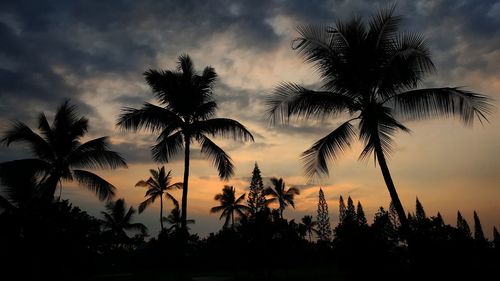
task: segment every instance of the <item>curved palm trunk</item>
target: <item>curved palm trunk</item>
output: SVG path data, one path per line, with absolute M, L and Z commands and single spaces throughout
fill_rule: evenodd
M 44 200 L 48 202 L 52 202 L 53 199 L 57 188 L 57 184 L 60 182 L 60 178 L 62 178 L 57 174 L 50 174 L 46 179 L 39 184 L 40 189 L 39 190 L 41 199 Z
M 181 230 L 187 233 L 187 205 L 188 183 L 189 174 L 190 156 L 190 142 L 189 137 L 185 136 L 185 161 L 184 168 L 183 189 L 182 196 L 181 217 Z
M 231 213 L 231 227 L 234 232 L 234 209 Z
M 402 228 L 404 235 L 408 230 L 408 221 L 402 204 L 400 200 L 393 182 L 386 161 L 385 156 L 379 143 L 375 147 L 375 151 L 382 174 L 387 187 L 391 197 L 391 199 L 397 212 Z
M 161 231 L 165 230 L 164 229 L 163 220 L 162 221 L 163 215 L 163 202 L 162 195 L 164 194 L 161 194 L 160 199 L 160 219 Z

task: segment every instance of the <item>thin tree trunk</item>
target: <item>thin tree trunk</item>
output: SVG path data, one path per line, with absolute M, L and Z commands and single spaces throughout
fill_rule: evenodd
M 58 201 L 59 203 L 61 201 L 62 191 L 62 183 L 60 179 L 59 181 L 60 191 Z
M 232 229 L 234 232 L 234 211 L 231 212 L 231 217 Z
M 388 168 L 385 157 L 382 151 L 380 144 L 375 146 L 375 151 L 382 174 L 389 192 L 393 203 L 398 215 L 402 228 L 404 234 L 406 235 L 408 230 L 409 230 L 408 226 L 408 221 L 402 204 L 400 200 L 395 187 Z
M 163 194 L 161 194 L 160 197 L 160 219 L 161 231 L 165 230 L 164 229 L 163 222 L 162 217 L 163 219 L 163 201 L 162 196 L 163 198 Z
M 47 202 L 52 202 L 57 188 L 57 186 L 60 181 L 60 176 L 56 174 L 51 174 L 45 181 L 40 183 L 40 190 L 39 190 L 41 198 Z
M 188 184 L 189 173 L 190 157 L 190 140 L 188 136 L 185 136 L 185 159 L 183 185 L 181 215 L 181 230 L 187 233 L 187 206 Z

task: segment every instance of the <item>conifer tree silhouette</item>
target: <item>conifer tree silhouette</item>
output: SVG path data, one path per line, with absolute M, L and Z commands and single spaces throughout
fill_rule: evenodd
M 457 213 L 457 228 L 462 235 L 464 235 L 464 237 L 468 239 L 472 239 L 472 236 L 470 228 L 467 222 L 463 217 L 460 212 L 459 210 Z
M 261 210 L 266 207 L 266 199 L 264 193 L 264 187 L 260 169 L 259 168 L 256 162 L 254 168 L 252 172 L 252 177 L 249 189 L 249 192 L 247 202 L 251 214 L 254 215 Z
M 481 223 L 476 211 L 474 211 L 474 239 L 476 243 L 477 246 L 482 248 L 487 246 L 487 241 L 484 235 L 484 234 Z
M 367 227 L 368 225 L 366 217 L 362 206 L 360 201 L 358 201 L 357 206 L 357 212 L 356 217 L 358 225 L 362 227 Z
M 346 212 L 346 208 L 344 200 L 342 196 L 340 196 L 339 201 L 339 223 L 342 223 L 345 219 Z
M 415 217 L 417 221 L 423 221 L 427 219 L 424 209 L 417 196 L 416 201 L 416 210 Z
M 318 239 L 322 241 L 330 241 L 332 232 L 329 220 L 328 207 L 327 201 L 326 201 L 323 190 L 320 187 L 319 194 L 319 199 L 317 211 L 317 223 L 318 235 Z

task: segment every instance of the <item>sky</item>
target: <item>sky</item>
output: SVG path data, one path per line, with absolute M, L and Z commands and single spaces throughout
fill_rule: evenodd
M 149 177 L 149 170 L 162 165 L 152 161 L 149 149 L 155 139 L 151 134 L 126 132 L 116 128 L 115 123 L 123 107 L 140 107 L 144 101 L 155 101 L 141 73 L 149 69 L 175 69 L 178 55 L 189 54 L 200 72 L 206 65 L 214 67 L 219 76 L 214 96 L 219 105 L 218 116 L 236 119 L 246 126 L 256 138 L 254 144 L 216 139 L 217 143 L 229 153 L 236 166 L 235 176 L 227 182 L 218 179 L 216 170 L 194 147 L 189 188 L 188 216 L 197 221 L 190 229 L 202 236 L 219 230 L 222 225 L 218 215 L 209 214 L 209 209 L 218 204 L 213 198 L 226 185 L 235 186 L 238 195 L 247 192 L 253 167 L 257 161 L 267 186 L 269 177 L 282 177 L 287 185 L 300 188 L 295 208 L 285 210 L 285 218 L 298 220 L 306 214 L 316 215 L 319 187 L 323 188 L 329 205 L 331 224 L 336 225 L 338 218 L 338 199 L 340 195 L 361 201 L 370 222 L 379 206 L 387 208 L 390 198 L 379 169 L 373 162 L 357 161 L 362 148 L 358 142 L 331 167 L 329 176 L 311 183 L 305 176 L 299 154 L 338 125 L 340 120 L 290 122 L 288 126 L 271 127 L 266 117 L 264 100 L 279 82 L 288 81 L 311 87 L 318 85 L 319 79 L 312 65 L 305 64 L 291 47 L 291 41 L 297 36 L 296 27 L 305 24 L 333 25 L 336 21 L 356 15 L 366 19 L 380 8 L 388 7 L 393 1 L 352 0 L 336 1 L 287 1 L 283 0 L 241 1 L 152 1 L 35 1 L 3 0 L 0 6 L 0 132 L 8 128 L 11 120 L 19 120 L 35 128 L 37 115 L 43 111 L 51 118 L 57 107 L 66 99 L 70 99 L 91 122 L 86 140 L 109 135 L 114 149 L 127 159 L 128 169 L 96 172 L 117 187 L 117 197 L 136 207 L 144 198 L 145 190 L 134 186 L 136 182 Z M 483 126 L 476 122 L 472 128 L 463 126 L 458 120 L 435 120 L 405 123 L 413 132 L 396 136 L 396 148 L 389 158 L 389 168 L 406 211 L 413 212 L 417 196 L 429 215 L 442 214 L 446 223 L 455 225 L 458 209 L 472 225 L 473 210 L 478 212 L 486 234 L 491 237 L 492 225 L 500 226 L 500 116 L 497 110 Z M 426 39 L 438 72 L 426 79 L 424 86 L 459 86 L 500 100 L 500 1 L 415 0 L 397 2 L 396 13 L 405 17 L 400 30 L 422 33 Z M 90 192 L 73 184 L 64 184 L 62 196 L 98 218 L 105 205 Z M 159 207 L 155 204 L 135 218 L 149 226 L 151 236 L 159 231 Z M 0 162 L 28 157 L 22 146 L 0 147 Z M 165 166 L 173 174 L 175 182 L 182 180 L 183 161 L 180 155 Z M 167 203 L 165 213 L 173 207 Z M 173 194 L 180 200 L 180 191 Z

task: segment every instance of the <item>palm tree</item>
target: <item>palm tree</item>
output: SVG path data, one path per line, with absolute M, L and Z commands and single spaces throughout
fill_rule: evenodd
M 105 232 L 110 234 L 115 240 L 118 244 L 122 244 L 128 242 L 131 238 L 127 235 L 127 231 L 138 231 L 141 233 L 146 233 L 147 229 L 142 223 L 133 223 L 133 217 L 136 212 L 134 208 L 130 207 L 128 210 L 124 199 L 120 199 L 108 202 L 105 207 L 108 212 L 100 212 L 103 216 L 102 225 Z
M 298 28 L 300 37 L 293 41 L 293 47 L 306 61 L 315 65 L 322 79 L 322 86 L 319 91 L 311 90 L 293 83 L 283 83 L 276 88 L 268 101 L 268 112 L 271 123 L 288 121 L 291 116 L 307 119 L 311 117 L 320 118 L 338 117 L 343 114 L 348 116 L 347 120 L 327 135 L 316 142 L 302 154 L 307 176 L 328 175 L 328 161 L 333 161 L 350 146 L 356 136 L 355 123 L 357 123 L 360 138 L 365 146 L 359 158 L 364 160 L 372 155 L 379 164 L 386 184 L 402 225 L 407 225 L 405 212 L 397 193 L 387 165 L 386 156 L 391 150 L 395 133 L 399 131 L 407 132 L 411 131 L 402 124 L 400 118 L 408 120 L 422 120 L 437 117 L 446 117 L 457 116 L 465 125 L 471 125 L 476 117 L 481 121 L 493 110 L 489 97 L 458 88 L 445 87 L 441 88 L 419 88 L 426 74 L 432 73 L 435 69 L 425 42 L 420 34 L 398 32 L 401 17 L 393 15 L 394 7 L 379 12 L 365 25 L 358 17 L 347 21 L 339 21 L 334 27 L 316 26 L 303 26 Z
M 163 217 L 163 221 L 166 221 L 170 226 L 167 230 L 170 232 L 174 231 L 176 232 L 180 231 L 182 223 L 181 214 L 178 204 L 171 210 L 170 214 L 166 217 Z M 187 221 L 186 219 L 186 224 L 194 224 L 196 220 L 189 219 Z
M 147 82 L 161 106 L 145 103 L 141 109 L 129 108 L 124 108 L 122 114 L 119 118 L 117 125 L 124 129 L 136 131 L 143 129 L 159 133 L 152 150 L 154 160 L 158 162 L 168 162 L 176 154 L 184 150 L 184 171 L 182 201 L 182 228 L 186 230 L 188 184 L 190 161 L 190 146 L 195 140 L 201 147 L 201 153 L 211 160 L 213 164 L 217 169 L 221 179 L 228 180 L 234 173 L 234 166 L 231 159 L 227 153 L 213 142 L 209 137 L 231 137 L 235 140 L 253 140 L 251 133 L 241 124 L 235 120 L 224 118 L 213 118 L 216 112 L 217 105 L 213 97 L 213 90 L 216 81 L 217 75 L 213 68 L 207 66 L 201 75 L 196 74 L 192 60 L 187 54 L 179 57 L 177 70 L 149 70 L 144 73 Z
M 217 194 L 214 198 L 214 200 L 219 201 L 221 205 L 214 207 L 212 207 L 210 211 L 212 213 L 217 213 L 222 212 L 220 219 L 225 218 L 224 228 L 225 226 L 226 228 L 231 220 L 231 228 L 234 229 L 235 213 L 241 218 L 247 217 L 246 216 L 245 212 L 250 212 L 251 209 L 248 206 L 241 204 L 244 201 L 246 193 L 243 194 L 236 199 L 234 186 L 226 186 L 222 189 L 222 193 Z
M 294 209 L 294 196 L 300 194 L 299 190 L 293 186 L 287 190 L 286 189 L 284 180 L 281 178 L 272 177 L 270 180 L 273 186 L 272 187 L 268 187 L 264 190 L 264 194 L 272 197 L 267 201 L 270 203 L 278 201 L 279 204 L 280 218 L 283 219 L 283 212 L 286 207 L 290 204 Z
M 145 181 L 143 180 L 139 181 L 135 186 L 143 187 L 147 187 L 148 189 L 145 196 L 147 199 L 140 204 L 138 210 L 140 214 L 151 204 L 158 198 L 160 199 L 160 220 L 161 230 L 164 230 L 163 223 L 163 195 L 164 193 L 166 198 L 170 199 L 175 206 L 178 206 L 178 201 L 168 192 L 169 190 L 178 189 L 182 188 L 182 183 L 178 182 L 179 183 L 170 184 L 171 178 L 171 171 L 165 174 L 165 169 L 163 165 L 162 167 L 157 170 L 150 169 L 151 177 Z
M 317 224 L 317 220 L 316 222 L 311 215 L 305 215 L 301 220 L 302 225 L 303 225 L 305 230 L 308 235 L 309 240 L 311 243 L 312 239 L 312 234 L 315 233 L 317 234 L 318 232 L 316 228 L 315 228 Z
M 62 185 L 62 181 L 76 181 L 96 194 L 100 200 L 110 200 L 116 192 L 114 186 L 94 173 L 83 169 L 89 169 L 106 168 L 115 169 L 119 167 L 126 167 L 125 160 L 116 152 L 109 150 L 109 142 L 108 137 L 102 137 L 82 143 L 81 140 L 88 129 L 88 119 L 79 115 L 75 106 L 66 101 L 57 110 L 52 125 L 50 125 L 44 113 L 40 113 L 38 120 L 39 135 L 22 122 L 14 122 L 4 135 L 0 142 L 8 146 L 12 143 L 25 143 L 32 151 L 34 158 L 25 159 L 6 162 L 0 164 L 0 176 L 4 177 L 16 170 L 27 170 L 41 177 L 39 185 L 40 192 L 45 199 L 52 200 L 58 183 Z

